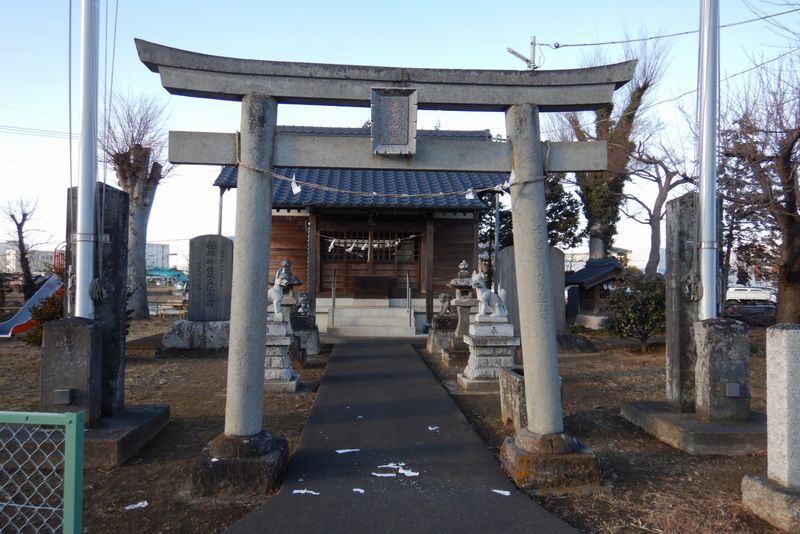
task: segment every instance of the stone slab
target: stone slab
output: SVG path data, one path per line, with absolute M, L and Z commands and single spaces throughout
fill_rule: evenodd
M 72 318 L 50 321 L 44 325 L 40 369 L 40 409 L 47 412 L 84 411 L 84 423 L 87 428 L 100 422 L 101 412 L 101 380 L 102 364 L 100 324 L 89 319 L 74 317 Z M 68 390 L 67 399 L 60 399 L 57 391 Z
M 264 380 L 264 388 L 265 392 L 295 392 L 297 389 L 299 381 L 297 376 L 295 374 L 292 380 Z
M 291 345 L 291 338 L 285 335 L 277 336 L 267 335 L 265 344 L 266 346 L 287 347 Z
M 191 350 L 195 349 L 204 350 L 214 350 L 228 347 L 229 341 L 230 321 L 200 321 L 178 320 L 169 327 L 162 338 L 163 348 L 168 350 L 175 349 Z
M 557 342 L 560 352 L 577 353 L 591 353 L 598 352 L 597 347 L 587 338 L 585 336 L 573 334 L 559 334 L 557 337 Z
M 472 347 L 515 347 L 520 346 L 520 337 L 507 337 L 503 336 L 491 337 L 485 336 L 477 337 L 466 335 L 464 338 L 464 343 Z
M 307 355 L 315 355 L 320 353 L 320 341 L 318 328 L 315 326 L 310 329 L 303 329 L 295 328 L 295 332 L 300 344 L 300 348 L 304 350 Z
M 725 420 L 746 420 L 750 412 L 749 371 L 750 347 L 747 325 L 737 320 L 721 318 L 696 321 L 693 326 L 697 360 L 695 370 L 695 409 L 697 416 L 708 421 Z M 730 395 L 727 388 L 731 383 L 737 391 L 737 395 Z
M 767 407 L 769 422 L 767 473 L 768 477 L 792 489 L 800 489 L 800 386 L 800 325 L 783 324 L 770 327 L 767 331 Z
M 127 406 L 122 416 L 106 418 L 102 419 L 99 424 L 85 432 L 84 459 L 85 466 L 89 468 L 118 466 L 136 454 L 168 424 L 170 411 L 168 405 L 142 405 L 140 406 Z
M 654 437 L 674 447 L 693 455 L 723 455 L 734 456 L 751 454 L 764 451 L 767 445 L 766 418 L 763 414 L 752 412 L 748 421 L 718 421 L 712 422 L 701 420 L 694 414 L 681 413 L 671 409 L 669 405 L 663 402 L 638 402 L 622 407 L 621 416 Z
M 796 534 L 800 533 L 800 491 L 793 491 L 765 477 L 757 476 L 744 476 L 741 484 L 742 500 L 743 507 L 761 519 L 780 529 L 789 533 Z
M 501 411 L 501 422 L 504 424 L 511 422 L 515 430 L 527 427 L 527 413 L 523 367 L 512 367 L 510 368 L 500 368 L 498 378 L 499 384 Z
M 267 335 L 275 337 L 276 336 L 288 336 L 288 327 L 287 323 L 283 321 L 279 321 L 269 320 L 267 324 Z
M 99 289 L 104 298 L 94 301 L 94 319 L 98 326 L 101 339 L 102 369 L 101 417 L 112 417 L 124 412 L 126 318 L 128 307 L 128 227 L 129 197 L 128 193 L 101 183 L 97 183 L 97 204 L 103 207 L 101 219 L 103 226 L 104 243 L 102 247 L 95 247 L 93 263 L 102 265 L 102 272 L 93 275 L 100 280 Z M 72 265 L 74 241 L 72 237 L 77 230 L 75 210 L 67 210 L 67 229 L 66 272 L 74 272 L 76 265 Z M 68 194 L 73 207 L 77 199 L 78 187 L 72 187 Z M 74 291 L 67 292 L 74 301 Z
M 454 334 L 454 330 L 442 330 L 434 327 L 430 329 L 427 336 L 426 349 L 428 352 L 434 354 L 441 351 L 448 346 Z
M 459 365 L 464 364 L 468 359 L 470 353 L 466 350 L 461 350 L 449 348 L 445 347 L 441 352 L 441 359 L 442 363 L 449 366 L 452 365 Z
M 504 324 L 510 324 L 508 316 L 485 315 L 475 314 L 472 316 L 473 320 L 473 324 L 491 324 L 495 325 Z M 510 326 L 513 328 L 513 325 Z
M 211 455 L 209 446 L 205 447 L 194 465 L 191 475 L 191 493 L 195 496 L 250 496 L 254 494 L 264 495 L 276 489 L 279 484 L 287 463 L 288 453 L 288 442 L 282 438 L 273 438 L 274 448 L 268 453 L 260 456 L 237 458 L 216 458 Z
M 513 437 L 508 437 L 501 447 L 500 458 L 503 468 L 518 487 L 532 490 L 538 495 L 561 494 L 592 491 L 600 485 L 600 473 L 595 455 L 590 448 L 584 446 L 577 452 L 558 454 L 533 453 L 522 450 L 516 445 Z
M 494 323 L 490 322 L 476 322 L 474 323 L 470 323 L 468 331 L 469 335 L 473 337 L 514 337 L 514 328 L 513 324 L 506 322 L 498 322 Z
M 229 238 L 214 234 L 198 236 L 190 240 L 189 285 L 189 297 L 188 318 L 192 321 L 230 321 L 233 260 L 233 241 Z
M 693 326 L 699 315 L 699 306 L 697 301 L 689 298 L 684 291 L 685 281 L 692 273 L 695 266 L 695 250 L 689 243 L 696 240 L 699 213 L 696 208 L 699 204 L 697 192 L 691 192 L 666 202 L 666 275 L 666 397 L 671 406 L 682 412 L 691 413 L 695 411 L 695 376 L 696 352 L 693 331 Z
M 495 393 L 499 392 L 499 383 L 497 378 L 469 378 L 462 373 L 457 374 L 457 381 L 461 390 L 471 393 Z

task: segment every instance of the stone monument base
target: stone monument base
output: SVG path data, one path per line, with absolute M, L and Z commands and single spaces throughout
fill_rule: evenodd
M 766 418 L 764 414 L 751 412 L 749 420 L 743 421 L 705 421 L 690 413 L 682 413 L 672 410 L 665 402 L 638 402 L 623 407 L 621 411 L 622 417 L 658 439 L 676 448 L 693 455 L 726 455 L 731 456 L 751 454 L 766 450 L 767 445 L 766 426 Z
M 472 379 L 467 377 L 462 373 L 457 374 L 457 382 L 461 390 L 470 393 L 499 393 L 499 381 L 495 378 L 484 378 Z
M 166 426 L 169 421 L 170 407 L 166 405 L 144 405 L 140 406 L 126 406 L 123 415 L 116 417 L 102 418 L 96 426 L 86 429 L 84 436 L 85 441 L 84 450 L 85 466 L 90 468 L 99 467 L 114 467 L 120 465 L 138 452 Z
M 429 353 L 434 354 L 442 351 L 445 347 L 449 346 L 450 342 L 454 335 L 455 330 L 447 330 L 437 329 L 434 324 L 429 330 L 427 336 L 426 349 Z
M 200 321 L 178 320 L 169 327 L 161 340 L 164 350 L 177 349 L 191 350 L 196 349 L 216 349 L 227 348 L 229 344 L 230 321 Z
M 442 363 L 448 366 L 452 366 L 465 364 L 468 360 L 469 352 L 466 346 L 463 350 L 459 348 L 447 347 L 443 348 L 441 352 L 441 359 Z
M 298 387 L 299 379 L 297 375 L 293 375 L 290 379 L 269 379 L 264 381 L 264 388 L 265 392 L 296 392 Z
M 741 482 L 742 500 L 743 506 L 750 512 L 763 520 L 780 529 L 790 533 L 796 534 L 800 533 L 800 491 L 790 490 L 775 482 L 761 476 L 745 476 Z
M 320 353 L 320 344 L 319 331 L 317 326 L 314 326 L 309 329 L 302 329 L 296 328 L 294 329 L 295 335 L 299 340 L 300 348 L 304 350 L 307 355 L 315 355 Z
M 532 490 L 539 495 L 589 492 L 599 486 L 600 474 L 594 453 L 577 439 L 561 434 L 539 436 L 523 429 L 512 438 L 507 438 L 501 447 L 500 458 L 502 466 L 518 487 Z
M 191 475 L 191 492 L 193 496 L 239 495 L 266 494 L 277 487 L 285 469 L 288 455 L 288 442 L 283 438 L 275 438 L 265 431 L 253 436 L 245 437 L 220 435 L 204 448 L 193 468 Z
M 574 324 L 578 326 L 583 326 L 587 328 L 595 330 L 603 328 L 603 323 L 607 318 L 607 316 L 603 315 L 588 313 L 583 312 L 578 314 L 575 319 Z

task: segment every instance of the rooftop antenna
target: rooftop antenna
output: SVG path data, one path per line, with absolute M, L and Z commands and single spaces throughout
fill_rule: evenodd
M 523 54 L 517 51 L 510 47 L 507 47 L 507 52 L 526 63 L 527 69 L 534 70 L 540 66 L 535 64 L 536 50 L 536 36 L 532 34 L 530 44 L 530 59 Z

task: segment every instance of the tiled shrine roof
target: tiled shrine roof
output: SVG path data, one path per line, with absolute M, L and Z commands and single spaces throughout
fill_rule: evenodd
M 602 259 L 591 259 L 587 261 L 585 267 L 577 271 L 571 273 L 567 273 L 565 277 L 565 286 L 571 286 L 575 285 L 587 289 L 607 281 L 618 277 L 624 270 L 616 258 L 604 258 Z
M 484 172 L 370 169 L 307 168 L 275 167 L 274 172 L 289 178 L 294 177 L 302 185 L 300 193 L 294 194 L 290 182 L 279 179 L 273 179 L 273 206 L 281 208 L 316 206 L 331 207 L 375 207 L 416 209 L 425 208 L 471 210 L 483 207 L 478 198 L 469 199 L 462 193 L 470 189 L 481 189 L 492 188 L 507 181 L 509 177 L 508 173 Z M 279 126 L 278 131 L 283 134 L 347 136 L 370 136 L 369 128 L 339 128 Z M 491 141 L 492 137 L 489 131 L 418 130 L 418 137 L 444 137 Z M 213 184 L 226 189 L 236 188 L 237 170 L 236 166 L 224 166 Z M 320 185 L 325 189 L 318 189 L 301 183 Z M 409 197 L 384 195 L 394 195 L 408 194 Z M 460 191 L 462 194 L 446 194 Z
M 337 191 L 316 189 L 304 185 L 298 194 L 293 194 L 290 181 L 273 179 L 273 207 L 299 207 L 314 206 L 337 207 L 366 207 L 469 209 L 478 209 L 484 206 L 477 197 L 468 200 L 465 194 L 438 195 L 438 193 L 461 192 L 471 189 L 491 188 L 508 180 L 508 174 L 504 173 L 352 169 L 308 168 L 295 168 L 275 167 L 274 172 L 289 177 L 295 177 L 298 182 L 305 182 L 332 188 Z M 236 187 L 237 167 L 225 165 L 214 183 L 217 187 L 232 188 Z M 396 197 L 383 195 L 404 193 L 411 195 L 426 194 L 431 196 Z

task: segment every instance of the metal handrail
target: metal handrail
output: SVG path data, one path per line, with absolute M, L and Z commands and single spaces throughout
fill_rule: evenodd
M 407 269 L 406 274 L 406 302 L 407 312 L 409 316 L 409 327 L 413 326 L 413 307 L 411 303 L 411 292 L 409 272 Z
M 336 292 L 336 269 L 333 272 L 333 282 L 331 296 L 331 303 L 328 314 L 329 324 L 330 328 L 331 327 L 335 326 L 335 314 Z

